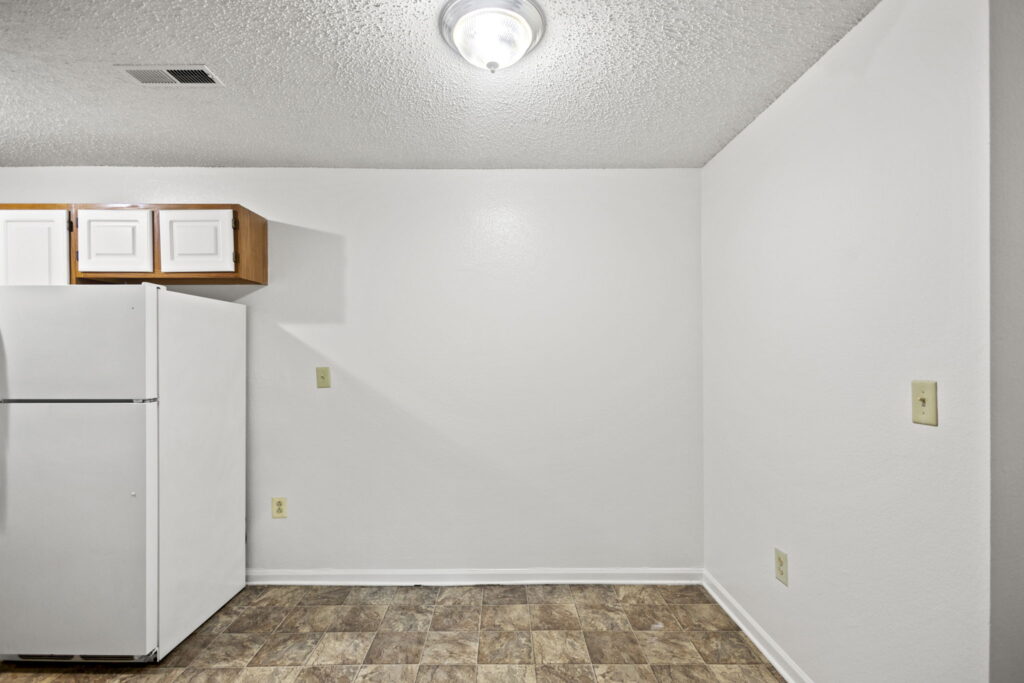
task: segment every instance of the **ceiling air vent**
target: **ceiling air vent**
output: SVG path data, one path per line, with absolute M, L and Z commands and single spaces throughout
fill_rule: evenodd
M 222 85 L 205 65 L 116 65 L 116 67 L 132 78 L 134 82 L 146 85 L 173 86 L 211 86 Z

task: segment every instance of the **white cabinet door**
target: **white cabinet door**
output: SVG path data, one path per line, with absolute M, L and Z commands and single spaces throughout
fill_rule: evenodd
M 78 210 L 78 271 L 83 272 L 153 272 L 152 212 L 148 210 L 90 210 Z
M 69 285 L 69 253 L 68 212 L 64 210 L 0 210 L 0 285 Z
M 234 251 L 233 210 L 160 210 L 159 215 L 161 262 L 161 272 L 231 272 L 235 270 Z

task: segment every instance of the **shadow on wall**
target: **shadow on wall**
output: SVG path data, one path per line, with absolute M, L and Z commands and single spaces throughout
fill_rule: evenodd
M 0 402 L 0 534 L 6 529 L 7 507 L 7 492 L 8 482 L 7 457 L 9 445 L 9 421 L 8 408 Z M 2 334 L 0 330 L 0 397 L 7 396 L 7 363 Z

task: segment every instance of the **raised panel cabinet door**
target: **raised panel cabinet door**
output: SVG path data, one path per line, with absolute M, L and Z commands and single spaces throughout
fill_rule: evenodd
M 0 210 L 0 285 L 69 285 L 69 249 L 68 212 L 64 210 Z
M 234 252 L 233 210 L 197 210 L 159 210 L 159 222 L 161 261 L 161 270 L 166 273 L 185 272 L 231 272 L 235 271 Z
M 83 209 L 78 211 L 78 272 L 153 272 L 152 212 L 148 210 L 105 210 Z

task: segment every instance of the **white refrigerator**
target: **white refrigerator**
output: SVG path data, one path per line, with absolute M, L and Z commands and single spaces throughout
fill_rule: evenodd
M 0 658 L 25 660 L 150 661 L 164 656 L 243 587 L 245 567 L 245 306 L 172 292 L 156 285 L 97 285 L 81 286 L 0 287 Z

